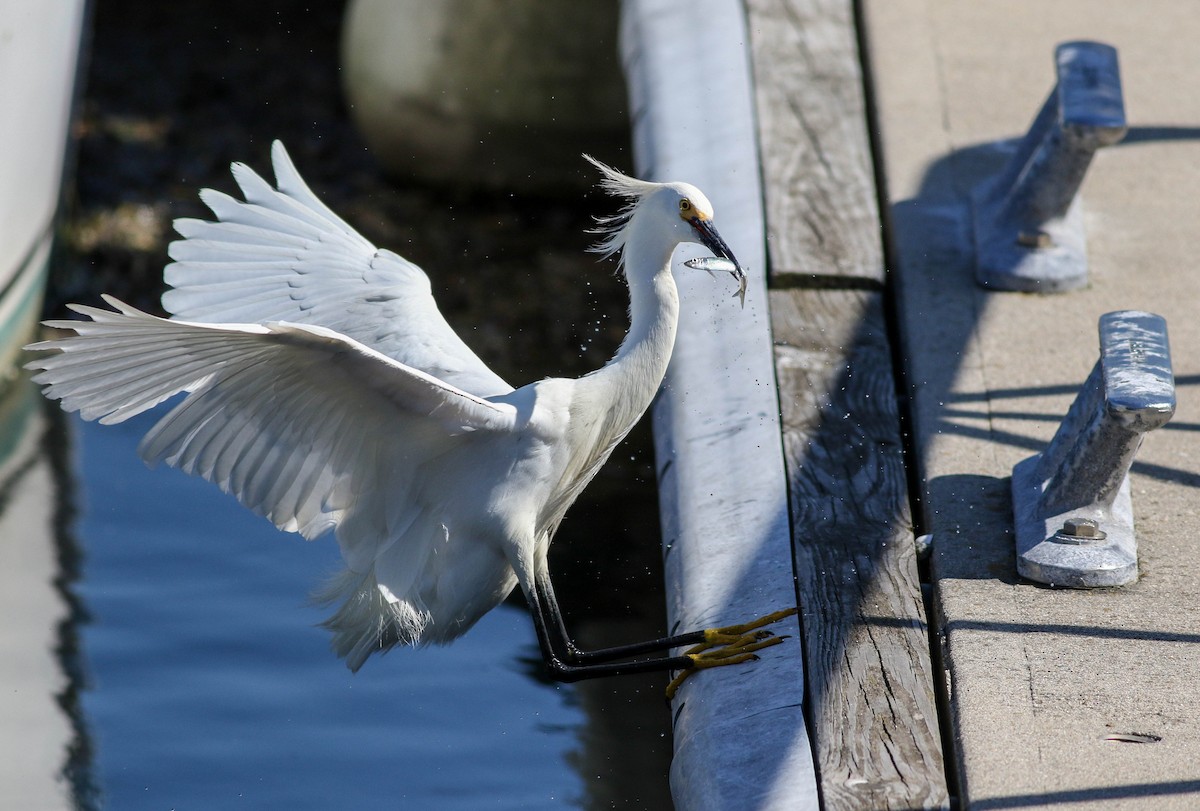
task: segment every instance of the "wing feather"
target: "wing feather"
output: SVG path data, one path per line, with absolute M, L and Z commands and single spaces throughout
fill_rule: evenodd
M 459 389 L 481 396 L 511 393 L 512 387 L 488 368 L 450 327 L 434 303 L 428 278 L 420 268 L 392 252 L 378 249 L 318 200 L 299 175 L 281 143 L 272 145 L 276 189 L 245 164 L 235 163 L 231 171 L 246 201 L 212 190 L 201 191 L 201 198 L 218 219 L 214 222 L 183 218 L 174 224 L 182 238 L 169 246 L 173 261 L 163 273 L 171 288 L 163 297 L 163 305 L 178 320 L 207 323 L 265 323 L 277 321 L 330 328 L 409 367 L 427 373 Z
M 285 212 L 264 206 L 240 201 L 225 193 L 210 189 L 203 189 L 200 193 L 201 199 L 220 221 L 271 232 L 319 241 L 326 232 L 319 226 L 292 216 Z M 350 240 L 341 234 L 343 240 L 352 244 L 358 240 Z M 363 239 L 362 244 L 371 247 Z
M 186 239 L 173 242 L 169 249 L 172 259 L 186 258 L 212 250 L 221 245 L 249 245 L 265 251 L 282 254 L 289 248 L 304 248 L 308 240 L 298 237 L 289 238 L 286 234 L 276 234 L 272 244 L 262 245 L 264 236 L 269 236 L 261 228 L 189 218 L 178 218 L 173 223 L 175 230 Z
M 327 231 L 332 227 L 346 237 L 369 247 L 369 243 L 343 221 L 338 218 L 332 221 L 305 203 L 286 194 L 282 194 L 271 187 L 264 179 L 243 163 L 238 162 L 231 165 L 232 173 L 247 203 L 270 209 L 275 208 L 322 231 Z
M 339 524 L 349 513 L 367 511 L 356 520 L 387 529 L 412 523 L 414 509 L 407 499 L 417 470 L 474 432 L 510 432 L 516 424 L 514 408 L 457 389 L 327 329 L 293 324 L 204 324 L 156 318 L 106 296 L 114 311 L 88 307 L 74 308 L 92 320 L 57 322 L 74 330 L 76 335 L 32 345 L 51 352 L 29 364 L 49 397 L 61 400 L 64 408 L 103 422 L 120 422 L 183 392 L 188 394 L 145 435 L 138 452 L 150 463 L 161 461 L 213 482 L 280 527 L 311 537 Z M 380 549 L 398 536 L 386 533 L 367 539 L 343 539 L 349 565 L 369 566 Z
M 138 450 L 149 463 L 161 461 L 213 482 L 280 527 L 313 538 L 333 528 L 349 571 L 328 594 L 345 602 L 328 624 L 335 634 L 335 648 L 355 670 L 373 652 L 400 642 L 446 641 L 466 629 L 487 606 L 438 596 L 428 570 L 438 549 L 465 531 L 447 526 L 459 512 L 456 492 L 438 483 L 468 480 L 478 466 L 478 449 L 466 443 L 487 442 L 516 430 L 516 410 L 505 401 L 513 388 L 489 369 L 449 326 L 433 301 L 429 279 L 418 266 L 389 251 L 378 249 L 318 200 L 303 180 L 281 144 L 272 144 L 275 187 L 241 162 L 230 168 L 244 200 L 208 189 L 200 195 L 217 220 L 179 218 L 164 278 L 171 287 L 162 300 L 173 319 L 158 319 L 107 297 L 111 309 L 74 307 L 90 320 L 51 323 L 76 335 L 35 345 L 48 353 L 30 364 L 47 395 L 90 420 L 117 423 L 184 394 L 144 437 Z M 505 585 L 501 571 L 489 594 Z
M 320 201 L 303 180 L 282 143 L 277 140 L 272 143 L 271 153 L 273 166 L 276 176 L 276 185 L 281 193 L 297 201 L 324 219 L 336 229 L 345 233 L 354 234 L 354 229 Z

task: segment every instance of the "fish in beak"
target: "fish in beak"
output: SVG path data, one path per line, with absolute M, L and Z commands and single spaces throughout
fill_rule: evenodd
M 729 272 L 739 283 L 737 294 L 743 309 L 747 284 L 747 277 L 733 253 L 717 231 L 710 218 L 692 217 L 689 221 L 696 233 L 700 242 L 713 253 L 713 257 L 698 258 L 686 261 L 685 266 L 706 271 L 710 273 L 721 272 Z

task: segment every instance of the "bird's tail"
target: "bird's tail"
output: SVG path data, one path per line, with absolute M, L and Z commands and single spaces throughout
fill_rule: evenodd
M 331 647 L 352 671 L 357 671 L 372 654 L 385 652 L 400 644 L 415 646 L 422 644 L 422 634 L 432 619 L 428 611 L 405 600 L 389 601 L 380 590 L 373 571 L 363 574 L 343 568 L 313 595 L 314 601 L 327 605 L 339 604 L 334 614 L 321 624 L 333 633 Z

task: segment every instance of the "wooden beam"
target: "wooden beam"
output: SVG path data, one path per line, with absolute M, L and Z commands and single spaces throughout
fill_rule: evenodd
M 679 331 L 667 378 L 653 409 L 668 596 L 668 614 L 675 631 L 738 622 L 796 604 L 787 513 L 786 474 L 782 456 L 766 296 L 764 234 L 744 17 L 740 6 L 727 0 L 627 0 L 622 7 L 622 51 L 631 100 L 636 169 L 640 177 L 694 182 L 712 200 L 720 233 L 752 271 L 744 310 L 739 306 L 729 282 L 676 266 L 675 275 L 682 303 Z M 670 776 L 675 809 L 816 811 L 818 804 L 811 751 L 803 714 L 803 667 L 796 620 L 791 617 L 771 629 L 791 636 L 784 643 L 763 651 L 757 663 L 703 671 L 685 682 L 673 704 L 674 758 Z
M 756 109 L 773 287 L 805 285 L 882 287 L 883 282 L 882 239 L 866 119 L 862 74 L 850 0 L 746 0 L 752 54 Z
M 909 506 L 894 377 L 880 292 L 835 290 L 783 290 L 770 293 L 786 457 L 788 467 L 794 550 L 806 654 L 807 699 L 823 806 L 828 811 L 856 809 L 939 809 L 948 804 L 925 612 L 922 601 Z
M 928 635 L 915 554 L 894 373 L 883 305 L 884 262 L 856 32 L 850 0 L 748 0 L 759 146 L 765 193 L 771 292 L 771 315 L 806 662 L 808 713 L 824 809 L 947 809 L 948 800 Z

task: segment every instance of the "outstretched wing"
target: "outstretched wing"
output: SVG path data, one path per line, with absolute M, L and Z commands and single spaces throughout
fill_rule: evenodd
M 432 297 L 429 279 L 419 267 L 392 252 L 378 249 L 318 200 L 299 175 L 282 144 L 276 140 L 271 147 L 277 190 L 243 163 L 233 163 L 232 171 L 246 202 L 209 189 L 200 195 L 219 221 L 177 219 L 174 226 L 184 239 L 171 243 L 170 254 L 175 261 L 164 270 L 164 279 L 174 288 L 163 295 L 163 306 L 179 320 L 207 323 L 262 323 L 279 321 L 327 327 L 404 364 L 475 395 L 488 396 L 510 392 L 514 389 L 487 367 L 445 321 Z
M 507 404 L 490 402 L 401 364 L 357 342 L 323 328 L 297 324 L 215 325 L 160 319 L 105 296 L 116 312 L 83 306 L 72 307 L 92 321 L 58 321 L 48 325 L 76 331 L 76 335 L 32 345 L 32 349 L 55 351 L 28 364 L 47 395 L 86 419 L 115 424 L 183 392 L 189 392 L 144 438 L 138 451 L 150 463 L 162 461 L 209 480 L 282 528 L 312 538 L 335 526 L 344 557 L 352 570 L 367 572 L 381 545 L 396 539 L 413 520 L 413 490 L 418 469 L 443 457 L 458 442 L 515 428 L 515 409 Z

